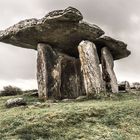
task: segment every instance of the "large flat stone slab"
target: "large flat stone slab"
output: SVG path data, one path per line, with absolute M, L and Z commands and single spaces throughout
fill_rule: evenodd
M 7 29 L 3 31 L 0 31 L 0 41 L 6 43 L 25 48 L 33 49 L 37 50 L 37 44 L 40 43 L 44 43 L 49 44 L 53 47 L 52 48 L 64 53 L 65 53 L 71 56 L 78 57 L 79 57 L 78 48 L 77 48 L 79 44 L 82 40 L 88 40 L 95 43 L 98 51 L 99 56 L 101 51 L 101 46 L 105 44 L 110 50 L 112 54 L 113 52 L 113 58 L 115 59 L 119 59 L 127 56 L 130 54 L 126 47 L 126 44 L 124 43 L 121 44 L 114 40 L 109 40 L 105 38 L 99 38 L 105 33 L 102 29 L 95 25 L 86 23 L 87 22 L 82 21 L 83 17 L 81 13 L 76 9 L 72 7 L 69 7 L 64 10 L 57 10 L 49 13 L 44 17 L 41 19 L 30 19 L 22 21 Z M 112 47 L 112 44 L 116 44 L 114 45 Z
M 99 50 L 99 56 L 100 54 L 100 48 L 107 47 L 111 53 L 113 57 L 114 60 L 116 60 L 126 57 L 127 57 L 132 53 L 128 50 L 127 49 L 127 44 L 123 42 L 112 38 L 108 36 L 104 36 L 99 38 L 94 42 L 96 42 L 96 46 L 98 46 Z

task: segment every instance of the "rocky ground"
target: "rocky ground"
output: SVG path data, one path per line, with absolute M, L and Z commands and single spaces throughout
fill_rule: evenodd
M 77 100 L 79 101 L 67 100 L 63 100 L 63 102 L 51 101 L 50 100 L 45 102 L 40 101 L 37 97 L 30 96 L 30 94 L 17 95 L 15 96 L 0 97 L 0 139 L 3 140 L 139 140 L 140 138 L 140 92 L 134 92 L 128 93 L 121 93 L 116 96 L 114 96 L 107 98 L 103 98 L 96 100 L 87 100 L 82 97 Z M 7 108 L 5 105 L 6 101 L 12 98 L 23 98 L 27 105 L 10 108 Z

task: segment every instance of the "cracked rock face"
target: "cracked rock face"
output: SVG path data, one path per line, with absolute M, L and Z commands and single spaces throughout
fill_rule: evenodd
M 45 16 L 44 20 L 55 21 L 72 21 L 70 22 L 74 21 L 72 22 L 78 22 L 83 19 L 83 17 L 80 11 L 79 12 L 76 8 L 70 7 L 69 7 L 64 10 L 59 10 L 53 11 L 49 13 Z
M 127 49 L 127 44 L 124 43 L 124 42 L 117 40 L 116 40 L 112 38 L 107 36 L 105 36 L 98 38 L 96 41 L 96 46 L 98 46 L 100 48 L 107 47 L 110 51 L 112 55 L 114 60 L 116 60 L 126 57 L 127 57 L 132 53 L 128 50 Z M 100 56 L 100 51 L 99 54 Z
M 99 56 L 101 52 L 101 48 L 105 46 L 108 47 L 113 56 L 113 59 L 118 59 L 126 57 L 131 53 L 127 50 L 125 43 L 118 41 L 109 37 L 100 37 L 105 33 L 102 29 L 95 25 L 89 24 L 83 21 L 82 22 L 83 17 L 81 13 L 76 9 L 72 7 L 69 7 L 64 10 L 57 10 L 49 13 L 44 17 L 41 19 L 30 19 L 22 21 L 7 29 L 3 31 L 0 31 L 0 41 L 6 43 L 25 48 L 33 49 L 37 50 L 37 44 L 40 43 L 46 43 L 51 45 L 53 49 L 67 54 L 74 57 L 79 57 L 78 50 L 77 46 L 78 48 L 79 43 L 83 40 L 88 40 L 95 43 L 96 45 Z

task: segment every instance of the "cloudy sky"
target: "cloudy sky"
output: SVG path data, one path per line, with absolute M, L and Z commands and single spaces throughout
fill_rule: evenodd
M 115 70 L 117 77 L 119 81 L 126 80 L 133 82 L 137 81 L 140 82 L 140 22 L 140 10 L 139 6 L 140 4 L 140 0 L 22 0 L 0 0 L 0 31 L 24 19 L 35 18 L 40 18 L 49 12 L 53 10 L 59 9 L 63 9 L 69 6 L 72 6 L 79 9 L 82 13 L 85 20 L 98 25 L 105 31 L 107 35 L 114 37 L 120 40 L 122 40 L 128 44 L 128 49 L 130 49 L 132 53 L 130 57 L 115 62 Z M 37 88 L 36 77 L 36 51 L 15 47 L 11 45 L 0 43 L 0 89 L 6 85 L 15 85 L 24 89 L 32 89 Z

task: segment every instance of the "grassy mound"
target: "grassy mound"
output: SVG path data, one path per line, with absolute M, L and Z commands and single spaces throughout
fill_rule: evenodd
M 121 94 L 115 98 L 108 100 L 92 100 L 81 102 L 53 103 L 49 103 L 45 102 L 38 105 L 34 103 L 38 102 L 38 99 L 34 97 L 27 97 L 23 95 L 18 95 L 18 97 L 25 97 L 29 105 L 25 107 L 17 107 L 10 109 L 6 109 L 4 105 L 5 101 L 12 97 L 0 97 L 0 138 L 3 140 L 47 140 L 139 140 L 140 136 L 140 106 L 139 93 L 136 94 Z

